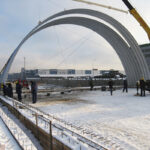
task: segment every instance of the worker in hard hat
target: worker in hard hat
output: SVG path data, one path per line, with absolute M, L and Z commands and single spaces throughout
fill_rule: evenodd
M 4 82 L 2 85 L 3 93 L 3 95 L 6 96 L 7 95 L 7 91 L 6 88 L 7 88 Z

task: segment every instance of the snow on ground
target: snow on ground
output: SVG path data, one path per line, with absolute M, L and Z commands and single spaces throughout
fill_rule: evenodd
M 21 150 L 21 149 L 16 142 L 13 137 L 10 133 L 1 119 L 0 117 L 0 150 Z
M 37 142 L 30 133 L 28 135 L 27 133 L 27 129 L 24 128 L 21 124 L 21 122 L 15 118 L 15 116 L 10 113 L 6 107 L 1 104 L 0 105 L 0 115 L 3 120 L 5 120 L 5 122 L 12 133 L 19 142 L 22 147 L 27 150 L 30 149 L 35 150 L 33 149 L 37 149 L 34 146 L 35 145 L 36 146 L 38 150 L 42 149 L 38 141 Z M 60 120 L 55 119 L 50 117 L 53 121 L 52 130 L 53 136 L 60 141 L 61 141 L 66 145 L 72 149 L 75 150 L 91 150 L 96 149 L 92 147 L 95 146 L 99 146 L 99 149 L 103 149 L 101 146 L 94 143 L 94 144 L 90 142 L 91 143 L 85 144 L 85 143 L 89 142 L 86 139 L 86 142 L 84 141 L 83 137 L 79 136 L 76 136 L 76 134 L 60 125 Z M 44 117 L 39 117 L 37 118 L 38 122 L 38 126 L 42 129 L 49 133 L 50 129 L 49 128 L 49 121 L 51 120 L 48 121 L 49 116 L 38 110 L 33 107 L 27 106 L 26 104 L 26 107 L 26 108 L 30 107 L 28 108 L 30 109 L 22 109 L 25 105 L 21 103 L 16 101 L 11 98 L 0 96 L 1 100 L 6 101 L 4 102 L 8 103 L 13 106 L 24 116 L 34 123 L 36 123 L 35 115 L 34 117 L 33 114 L 37 113 Z M 78 139 L 79 138 L 84 142 L 80 142 Z M 27 136 L 23 133 L 26 132 Z M 7 144 L 5 141 L 5 145 L 7 146 Z M 32 138 L 32 142 L 30 141 Z M 18 106 L 18 107 L 15 106 L 19 105 Z M 34 143 L 34 145 L 33 145 L 33 141 Z M 5 109 L 5 114 L 4 112 Z M 0 125 L 1 127 L 1 123 Z M 1 150 L 1 146 L 0 149 Z
M 18 144 L 15 139 L 16 138 L 22 147 L 27 150 L 29 149 L 36 150 L 34 149 L 43 150 L 43 149 L 40 145 L 36 138 L 35 138 L 31 132 L 31 131 L 26 128 L 25 127 L 16 117 L 9 112 L 7 108 L 0 104 L 0 150 L 18 150 L 22 149 L 18 146 Z M 5 121 L 5 125 L 3 122 L 4 121 Z M 1 120 L 3 119 L 3 121 Z M 7 128 L 6 126 L 7 124 Z M 8 129 L 9 127 L 9 131 Z M 13 133 L 13 137 L 12 135 Z
M 39 107 L 43 111 L 56 116 L 70 122 L 74 124 L 82 127 L 95 133 L 100 135 L 100 142 L 108 148 L 120 150 L 150 150 L 150 94 L 147 93 L 146 97 L 134 96 L 137 90 L 133 89 L 129 89 L 129 93 L 124 93 L 120 90 L 115 91 L 111 97 L 109 91 L 103 92 L 98 90 L 96 91 L 90 91 L 76 92 L 72 93 L 72 99 L 60 100 L 50 102 L 39 102 L 33 106 Z

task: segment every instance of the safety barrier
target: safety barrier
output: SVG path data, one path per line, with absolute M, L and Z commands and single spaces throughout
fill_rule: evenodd
M 44 113 L 38 109 L 26 104 L 21 103 L 13 99 L 7 98 L 7 99 L 0 97 L 2 103 L 4 103 L 13 114 L 24 123 L 27 128 L 31 130 L 38 139 L 45 150 L 49 149 L 54 150 L 61 150 L 61 149 L 65 150 L 76 149 L 74 148 L 81 150 L 89 147 L 94 149 L 101 150 L 106 150 L 106 148 L 105 148 L 96 141 L 101 139 L 101 137 L 100 136 L 82 128 L 83 127 L 77 126 L 76 126 L 70 123 L 56 117 L 52 115 Z

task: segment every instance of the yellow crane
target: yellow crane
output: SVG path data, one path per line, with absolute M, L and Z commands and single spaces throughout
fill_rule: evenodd
M 128 7 L 129 11 L 135 19 L 136 19 L 146 32 L 148 36 L 148 37 L 150 41 L 150 28 L 144 20 L 136 10 L 131 4 L 128 0 L 122 0 L 127 7 Z M 118 11 L 125 13 L 127 13 L 129 12 L 121 9 L 120 9 L 109 6 L 104 5 L 88 1 L 84 0 L 73 0 L 73 1 L 85 3 L 91 5 L 99 6 L 102 7 Z
M 150 41 L 150 28 L 144 20 L 136 10 L 131 4 L 128 0 L 122 0 L 128 8 L 130 13 L 131 13 L 136 20 L 137 20 L 146 32 L 148 36 L 148 37 Z

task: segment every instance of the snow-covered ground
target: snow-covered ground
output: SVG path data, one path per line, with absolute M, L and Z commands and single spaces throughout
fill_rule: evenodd
M 30 150 L 43 150 L 43 149 L 40 145 L 36 138 L 33 135 L 30 130 L 26 129 L 22 123 L 13 115 L 10 113 L 6 107 L 0 104 L 0 150 L 20 150 L 23 148 L 23 149 Z M 19 146 L 23 146 L 22 147 L 21 149 L 21 147 Z M 17 139 L 18 143 L 16 141 Z
M 13 137 L 8 130 L 3 122 L 1 118 L 0 119 L 0 150 L 21 150 L 21 149 L 18 145 L 18 144 L 14 139 Z
M 0 99 L 4 101 L 19 111 L 20 113 L 31 121 L 35 124 L 36 123 L 36 119 L 34 115 L 35 113 L 41 116 L 37 116 L 38 126 L 42 129 L 49 133 L 50 129 L 49 127 L 50 123 L 50 120 L 52 120 L 52 133 L 55 138 L 62 142 L 69 147 L 74 150 L 91 150 L 95 149 L 95 147 L 99 146 L 99 150 L 104 150 L 104 149 L 101 145 L 92 142 L 87 139 L 85 139 L 80 135 L 78 135 L 74 132 L 73 131 L 66 128 L 66 123 L 64 128 L 64 121 L 62 124 L 60 119 L 56 118 L 53 116 L 48 115 L 35 108 L 25 104 L 19 102 L 11 98 L 2 96 L 0 94 Z M 15 116 L 10 113 L 6 107 L 1 104 L 0 105 L 0 116 L 8 127 L 11 132 L 15 137 L 19 143 L 23 148 L 24 149 L 29 150 L 33 150 L 37 148 L 38 150 L 42 149 L 38 142 L 31 134 L 27 132 L 28 130 L 24 128 L 20 121 L 15 118 Z M 9 144 L 6 142 L 5 141 L 4 146 L 6 146 Z M 0 144 L 1 142 L 1 137 L 0 139 Z M 10 139 L 9 135 L 7 138 L 9 138 Z M 1 150 L 1 147 L 0 146 L 0 150 Z M 15 145 L 15 143 L 12 144 Z M 0 126 L 1 128 L 1 123 Z M 72 130 L 72 125 L 71 128 Z M 2 146 L 4 145 L 0 145 L 1 146 Z M 31 141 L 32 139 L 32 143 Z
M 85 129 L 93 132 L 99 135 L 99 141 L 108 148 L 112 150 L 150 150 L 150 95 L 147 91 L 146 97 L 134 96 L 137 90 L 133 89 L 129 89 L 129 93 L 122 93 L 122 90 L 118 90 L 113 92 L 113 96 L 110 96 L 109 91 L 103 92 L 99 90 L 95 91 L 88 91 L 76 92 L 70 93 L 68 98 L 64 93 L 65 99 L 54 100 L 47 102 L 39 102 L 34 105 L 35 106 L 41 109 L 41 110 L 50 114 L 53 114 L 58 117 L 72 123 Z

